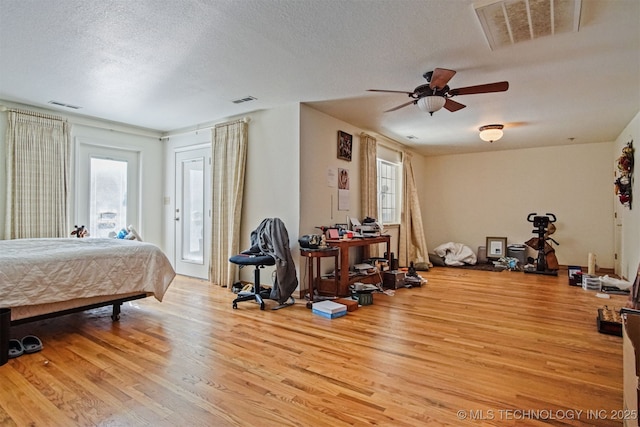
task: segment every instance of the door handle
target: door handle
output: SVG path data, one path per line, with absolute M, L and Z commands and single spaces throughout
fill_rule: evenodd
M 175 217 L 174 219 L 175 221 L 179 221 L 181 219 L 179 217 Z

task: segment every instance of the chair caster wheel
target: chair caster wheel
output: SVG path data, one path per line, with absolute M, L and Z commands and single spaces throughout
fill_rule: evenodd
M 237 309 L 238 307 L 237 303 L 233 303 L 232 307 L 233 309 Z
M 260 305 L 260 310 L 264 310 L 265 309 L 265 305 L 264 302 L 261 302 Z

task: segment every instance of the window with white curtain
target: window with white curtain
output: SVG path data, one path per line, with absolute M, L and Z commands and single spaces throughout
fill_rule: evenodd
M 402 170 L 401 153 L 379 145 L 377 152 L 377 176 L 378 206 L 378 220 L 383 224 L 389 225 L 394 224 L 400 224 L 401 219 L 402 193 Z

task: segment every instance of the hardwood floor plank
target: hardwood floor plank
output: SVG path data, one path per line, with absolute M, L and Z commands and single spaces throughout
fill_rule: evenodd
M 13 327 L 12 337 L 35 334 L 45 342 L 43 351 L 11 360 L 1 368 L 0 425 L 70 426 L 75 425 L 152 426 L 192 425 L 197 426 L 410 426 L 423 425 L 448 426 L 473 425 L 496 426 L 527 425 L 623 425 L 619 420 L 587 418 L 586 410 L 609 412 L 622 409 L 622 339 L 596 332 L 597 307 L 624 305 L 625 296 L 602 301 L 583 289 L 569 286 L 565 271 L 557 277 L 508 272 L 489 272 L 437 267 L 424 274 L 429 283 L 419 288 L 397 290 L 394 295 L 374 294 L 374 303 L 333 321 L 310 313 L 302 300 L 283 310 L 260 310 L 255 303 L 245 302 L 232 309 L 233 293 L 198 280 L 178 276 L 161 303 L 150 298 L 124 304 L 120 322 L 111 323 L 110 309 L 104 308 Z

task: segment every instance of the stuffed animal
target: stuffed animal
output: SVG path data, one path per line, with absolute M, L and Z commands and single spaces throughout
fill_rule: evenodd
M 78 238 L 82 238 L 90 236 L 89 235 L 89 233 L 85 226 L 83 225 L 79 227 L 76 225 L 74 225 L 75 229 L 71 232 L 72 237 L 74 235 Z
M 130 225 L 126 228 L 122 228 L 117 234 L 114 233 L 113 237 L 114 237 L 118 239 L 131 240 L 137 240 L 142 241 L 142 240 L 132 225 Z

